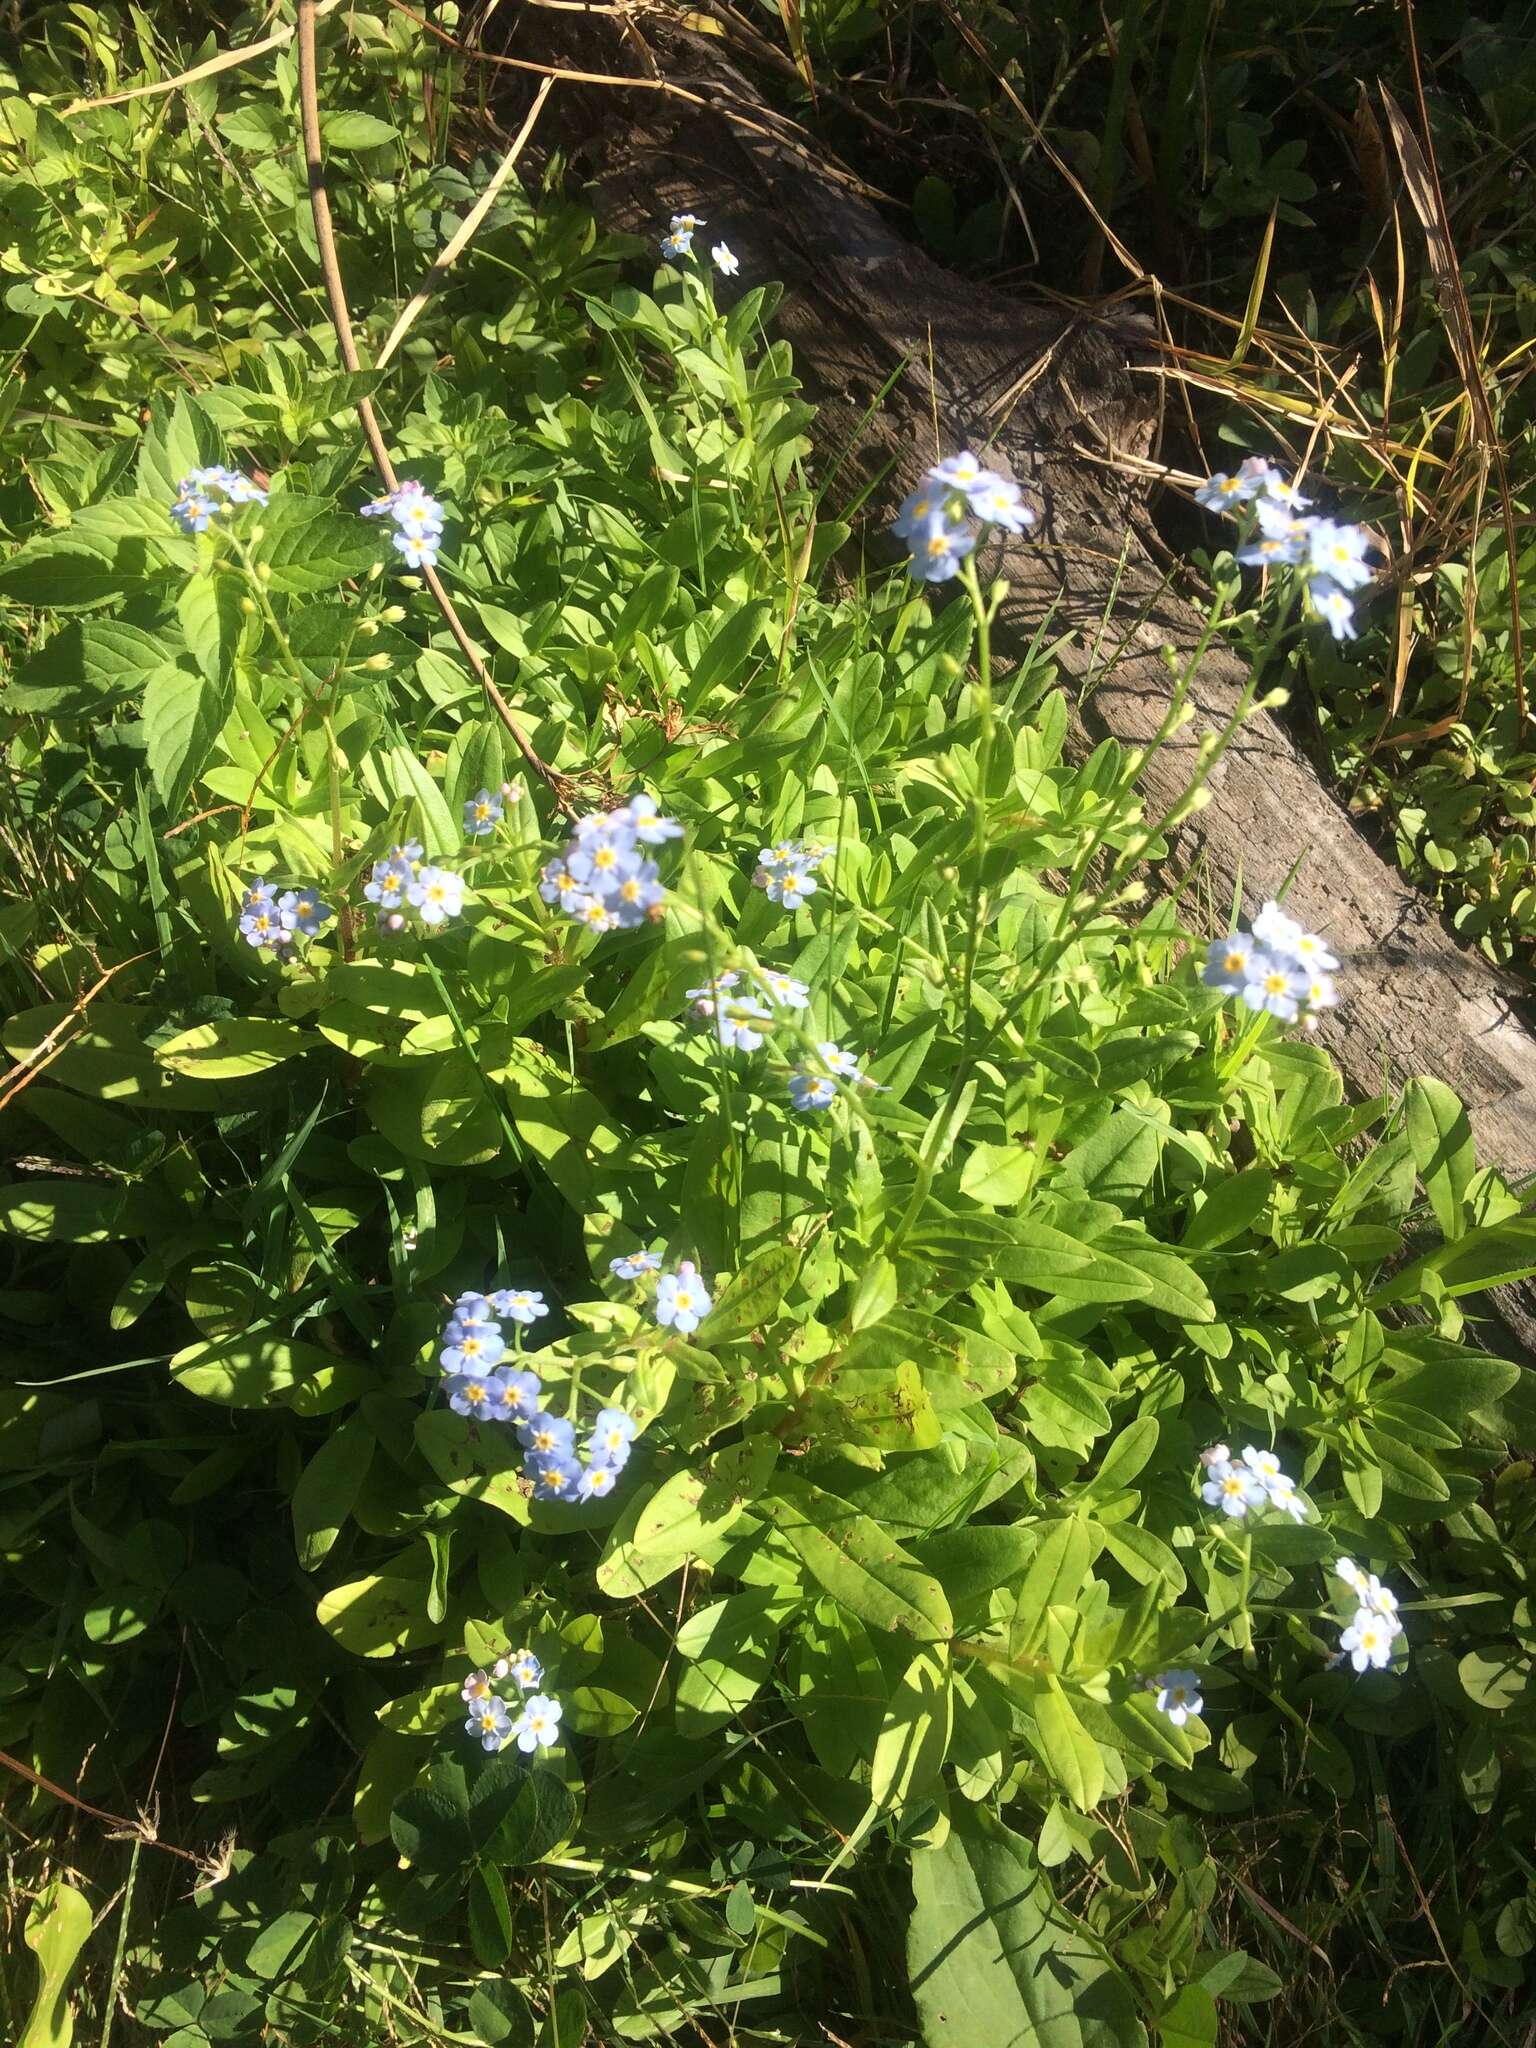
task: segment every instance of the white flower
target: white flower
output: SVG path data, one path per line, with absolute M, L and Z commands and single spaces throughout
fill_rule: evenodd
M 1353 639 L 1357 637 L 1354 621 L 1353 604 L 1342 588 L 1330 578 L 1319 576 L 1312 579 L 1307 595 L 1314 612 L 1329 628 L 1334 640 Z
M 1202 1486 L 1202 1498 L 1207 1504 L 1220 1507 L 1229 1517 L 1238 1518 L 1245 1516 L 1250 1507 L 1261 1505 L 1265 1497 L 1264 1488 L 1245 1466 L 1224 1462 L 1210 1465 L 1208 1478 Z
M 1341 1633 L 1340 1650 L 1348 1655 L 1355 1671 L 1359 1673 L 1369 1668 L 1383 1669 L 1390 1662 L 1394 1636 L 1399 1630 L 1365 1606 L 1357 1610 L 1351 1625 Z
M 1399 1618 L 1399 1603 L 1396 1595 L 1382 1583 L 1376 1574 L 1372 1573 L 1367 1579 L 1361 1595 L 1364 1604 L 1376 1615 L 1391 1624 L 1394 1634 L 1402 1628 Z
M 1332 1568 L 1332 1574 L 1343 1582 L 1359 1599 L 1364 1600 L 1368 1589 L 1367 1574 L 1349 1557 L 1340 1557 Z
M 1291 1516 L 1294 1521 L 1299 1523 L 1307 1519 L 1308 1509 L 1296 1491 L 1292 1481 L 1282 1474 L 1278 1478 L 1269 1483 L 1267 1490 L 1268 1505 Z
M 712 246 L 711 255 L 716 267 L 725 276 L 736 276 L 740 268 L 739 260 L 723 240 Z
M 1191 1715 L 1199 1716 L 1204 1708 L 1199 1688 L 1198 1674 L 1190 1669 L 1172 1668 L 1155 1676 L 1152 1682 L 1157 1694 L 1156 1705 L 1175 1727 L 1182 1727 Z
M 1308 523 L 1308 559 L 1311 570 L 1343 591 L 1358 588 L 1371 581 L 1372 571 L 1363 558 L 1368 538 L 1361 528 L 1316 517 Z
M 1243 1449 L 1242 1462 L 1267 1490 L 1276 1482 L 1284 1480 L 1285 1476 L 1276 1455 L 1271 1451 L 1258 1449 L 1251 1445 Z
M 1230 1463 L 1231 1454 L 1228 1446 L 1222 1442 L 1212 1445 L 1199 1454 L 1200 1463 L 1206 1468 Z

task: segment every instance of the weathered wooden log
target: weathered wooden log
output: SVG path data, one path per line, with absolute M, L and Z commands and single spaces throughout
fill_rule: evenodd
M 886 515 L 933 458 L 935 423 L 944 452 L 970 445 L 1015 476 L 1042 515 L 1035 533 L 986 559 L 1012 586 L 993 644 L 1002 655 L 1023 650 L 1047 615 L 1063 669 L 1082 684 L 1074 741 L 1084 751 L 1107 735 L 1134 747 L 1150 739 L 1167 709 L 1171 650 L 1186 659 L 1198 645 L 1204 620 L 1159 565 L 1169 559 L 1147 512 L 1147 487 L 1120 458 L 1147 458 L 1153 445 L 1155 380 L 1131 374 L 1149 352 L 1135 320 L 1007 294 L 950 274 L 894 231 L 854 178 L 826 160 L 762 98 L 719 41 L 653 12 L 627 24 L 530 7 L 516 13 L 510 51 L 520 58 L 671 81 L 705 104 L 659 92 L 560 85 L 564 136 L 606 222 L 655 237 L 671 211 L 698 211 L 741 257 L 743 277 L 782 279 L 787 294 L 775 322 L 817 407 L 820 450 L 842 462 L 848 482 L 881 478 L 874 502 Z M 1367 840 L 1275 717 L 1255 713 L 1213 778 L 1213 801 L 1180 832 L 1163 877 L 1169 884 L 1198 866 L 1207 899 L 1224 908 L 1239 887 L 1253 909 L 1296 871 L 1286 906 L 1351 957 L 1342 1005 L 1320 1027 L 1352 1087 L 1366 1095 L 1416 1072 L 1441 1077 L 1467 1102 L 1479 1157 L 1517 1178 L 1536 1173 L 1536 1041 L 1518 1015 L 1523 991 L 1452 937 L 1431 905 Z M 1193 683 L 1194 720 L 1148 762 L 1142 784 L 1154 817 L 1186 787 L 1199 735 L 1227 723 L 1246 678 L 1238 659 L 1218 645 L 1200 658 Z M 1488 1300 L 1505 1327 L 1491 1342 L 1536 1356 L 1536 1289 L 1507 1287 Z M 867 411 L 896 371 L 896 381 L 872 416 Z

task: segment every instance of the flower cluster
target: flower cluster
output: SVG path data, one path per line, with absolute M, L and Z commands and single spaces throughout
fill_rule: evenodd
M 1333 1576 L 1342 1581 L 1358 1603 L 1351 1620 L 1341 1633 L 1340 1648 L 1330 1663 L 1336 1665 L 1347 1656 L 1357 1674 L 1369 1668 L 1384 1669 L 1391 1661 L 1395 1639 L 1403 1632 L 1396 1597 L 1374 1573 L 1367 1574 L 1351 1558 L 1341 1556 L 1332 1567 Z
M 1299 1522 L 1306 1520 L 1309 1510 L 1297 1492 L 1294 1483 L 1283 1472 L 1275 1453 L 1249 1446 L 1244 1449 L 1239 1460 L 1233 1460 L 1226 1444 L 1217 1444 L 1200 1455 L 1205 1474 L 1201 1490 L 1203 1499 L 1209 1506 L 1219 1506 L 1225 1515 L 1239 1520 L 1255 1509 L 1272 1508 Z
M 691 254 L 693 234 L 706 223 L 700 218 L 688 212 L 671 215 L 669 232 L 661 238 L 660 246 L 662 254 L 669 257 L 682 258 Z
M 460 875 L 425 862 L 423 844 L 413 840 L 392 846 L 386 855 L 374 863 L 363 893 L 377 907 L 379 928 L 389 932 L 399 932 L 406 927 L 408 910 L 414 910 L 424 926 L 435 927 L 462 913 L 464 884 Z
M 1248 1008 L 1290 1022 L 1300 1017 L 1310 1023 L 1318 1012 L 1337 1003 L 1331 972 L 1340 963 L 1321 938 L 1307 931 L 1272 902 L 1266 902 L 1247 933 L 1234 933 L 1211 942 L 1202 976 L 1204 984 L 1238 996 Z
M 753 968 L 749 989 L 738 995 L 731 992 L 741 987 L 742 974 L 728 969 L 699 987 L 686 990 L 691 1014 L 725 1049 L 757 1050 L 764 1044 L 776 1007 L 803 1011 L 811 1000 L 809 986 L 780 971 Z
M 657 865 L 644 849 L 683 836 L 680 822 L 660 815 L 651 799 L 643 791 L 618 808 L 577 819 L 566 847 L 541 870 L 540 897 L 577 923 L 597 933 L 634 928 L 659 918 L 666 896 Z
M 824 842 L 813 840 L 784 840 L 771 847 L 760 848 L 753 884 L 763 889 L 770 900 L 793 912 L 817 889 L 816 871 L 832 850 Z
M 525 1454 L 525 1472 L 536 1499 L 583 1500 L 607 1496 L 627 1461 L 635 1430 L 634 1420 L 621 1408 L 603 1408 L 595 1418 L 585 1449 L 585 1465 L 577 1458 L 574 1423 L 549 1413 L 542 1405 L 543 1389 L 538 1374 L 518 1367 L 508 1353 L 501 1327 L 506 1320 L 526 1328 L 549 1313 L 541 1291 L 501 1288 L 485 1295 L 469 1291 L 458 1298 L 442 1334 L 440 1361 L 450 1410 L 478 1422 L 506 1422 L 514 1425 Z
M 170 508 L 170 515 L 186 534 L 194 534 L 206 531 L 214 519 L 238 505 L 249 502 L 268 503 L 268 492 L 242 474 L 222 465 L 196 468 L 178 482 L 176 498 Z
M 361 515 L 366 518 L 390 518 L 395 529 L 391 539 L 405 566 L 412 569 L 432 568 L 436 564 L 443 531 L 444 516 L 441 504 L 427 493 L 418 481 L 402 481 L 395 489 L 361 507 Z
M 1251 456 L 1233 473 L 1216 473 L 1193 493 L 1197 502 L 1209 509 L 1227 511 L 1245 519 L 1244 538 L 1236 550 L 1236 560 L 1250 566 L 1295 568 L 1302 576 L 1308 607 L 1327 624 L 1335 640 L 1356 638 L 1353 593 L 1369 583 L 1373 573 L 1364 556 L 1371 542 L 1362 528 L 1303 512 L 1309 501 L 1266 460 Z
M 312 892 L 289 890 L 277 895 L 270 884 L 259 881 L 252 883 L 243 894 L 238 915 L 238 932 L 252 947 L 282 954 L 299 937 L 314 938 L 335 913 L 332 908 L 318 899 Z
M 839 1083 L 876 1087 L 870 1077 L 860 1069 L 855 1055 L 843 1049 L 835 1041 L 821 1041 L 814 1056 L 808 1055 L 792 1070 L 788 1085 L 791 1102 L 795 1109 L 803 1112 L 827 1110 L 836 1098 Z
M 512 1738 L 524 1755 L 554 1745 L 560 1738 L 561 1703 L 555 1697 L 536 1691 L 544 1673 L 538 1658 L 525 1647 L 508 1658 L 497 1659 L 491 1671 L 478 1670 L 471 1672 L 460 1692 L 468 1712 L 464 1730 L 479 1739 L 486 1752 L 498 1751 Z M 516 1717 L 495 1690 L 495 1684 L 510 1678 L 527 1697 L 516 1698 Z
M 920 580 L 940 582 L 957 575 L 962 559 L 973 551 L 981 528 L 994 525 L 1019 534 L 1035 523 L 1036 515 L 1022 500 L 1018 486 L 1000 474 L 984 468 L 969 450 L 941 461 L 926 472 L 924 483 L 907 497 L 890 529 L 909 547 L 911 575 Z

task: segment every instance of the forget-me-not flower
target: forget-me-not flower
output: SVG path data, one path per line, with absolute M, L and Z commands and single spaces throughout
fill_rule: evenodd
M 510 1416 L 521 1422 L 529 1421 L 538 1411 L 543 1392 L 539 1376 L 530 1371 L 502 1368 L 494 1375 L 502 1382 Z
M 681 1261 L 675 1274 L 663 1274 L 658 1283 L 655 1311 L 656 1322 L 664 1327 L 673 1327 L 682 1335 L 692 1334 L 711 1310 L 713 1303 L 692 1261 Z
M 1244 1465 L 1224 1462 L 1206 1467 L 1208 1475 L 1201 1488 L 1202 1498 L 1208 1505 L 1219 1506 L 1228 1517 L 1240 1518 L 1246 1515 L 1250 1508 L 1261 1505 L 1265 1499 L 1264 1487 Z
M 528 1452 L 541 1459 L 570 1455 L 575 1427 L 568 1419 L 560 1418 L 540 1410 L 527 1420 L 519 1423 L 517 1429 L 519 1441 Z
M 496 1419 L 499 1392 L 491 1374 L 456 1374 L 448 1375 L 444 1383 L 450 1409 L 455 1413 L 471 1419 Z
M 610 1262 L 610 1271 L 617 1277 L 628 1280 L 637 1280 L 645 1273 L 659 1270 L 662 1264 L 661 1254 L 644 1250 L 613 1258 Z
M 623 1408 L 608 1407 L 600 1411 L 592 1426 L 589 1456 L 593 1464 L 608 1465 L 619 1471 L 627 1461 L 636 1432 L 634 1418 Z
M 472 838 L 490 836 L 501 821 L 504 814 L 501 798 L 483 787 L 473 796 L 465 800 L 463 808 L 463 825 L 466 835 Z
M 549 1311 L 541 1291 L 522 1289 L 502 1289 L 496 1291 L 491 1298 L 496 1314 L 526 1326 L 547 1315 Z
M 1156 1705 L 1174 1727 L 1182 1727 L 1191 1716 L 1199 1716 L 1203 1709 L 1203 1700 L 1199 1690 L 1198 1673 L 1185 1668 L 1172 1668 L 1157 1675 L 1152 1682 L 1156 1692 Z
M 557 1699 L 541 1694 L 535 1694 L 527 1700 L 513 1729 L 519 1750 L 529 1755 L 539 1748 L 548 1748 L 560 1739 L 561 1704 Z
M 488 1753 L 499 1750 L 513 1732 L 513 1723 L 505 1705 L 495 1694 L 476 1703 L 465 1723 L 466 1732 L 476 1736 Z
M 498 1676 L 510 1677 L 522 1691 L 530 1691 L 536 1688 L 544 1676 L 541 1662 L 529 1648 L 521 1648 L 497 1666 Z
M 465 1324 L 454 1318 L 445 1327 L 443 1334 L 444 1347 L 440 1354 L 440 1363 L 444 1371 L 451 1373 L 488 1372 L 500 1362 L 507 1348 L 496 1324 Z
M 782 972 L 759 968 L 754 970 L 754 977 L 770 1002 L 777 1006 L 798 1011 L 806 1009 L 811 999 L 808 985 Z
M 541 1500 L 571 1500 L 577 1498 L 583 1469 L 572 1454 L 567 1452 L 547 1455 L 530 1453 L 527 1470 L 534 1481 L 534 1498 Z
M 740 267 L 739 260 L 723 240 L 714 245 L 711 250 L 712 259 L 717 269 L 726 277 L 733 277 L 739 273 Z
M 417 911 L 423 923 L 430 926 L 438 925 L 463 912 L 463 882 L 461 877 L 437 866 L 423 865 L 416 873 L 406 889 L 407 900 Z
M 788 1090 L 793 1107 L 803 1112 L 824 1110 L 830 1107 L 837 1094 L 836 1082 L 829 1075 L 809 1073 L 804 1067 L 798 1067 L 790 1074 Z
M 604 1497 L 613 1491 L 621 1467 L 619 1463 L 603 1464 L 593 1462 L 582 1471 L 577 1487 L 577 1498 L 584 1500 Z
M 1365 1606 L 1356 1611 L 1351 1624 L 1342 1631 L 1339 1650 L 1347 1655 L 1355 1671 L 1360 1674 L 1368 1668 L 1383 1669 L 1391 1662 L 1393 1643 L 1400 1629 L 1394 1622 Z

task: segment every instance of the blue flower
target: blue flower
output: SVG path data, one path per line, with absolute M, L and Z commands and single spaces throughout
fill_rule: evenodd
M 613 892 L 624 878 L 638 871 L 642 858 L 635 849 L 632 837 L 627 831 L 605 830 L 592 833 L 577 843 L 568 860 L 568 870 L 586 890 L 598 895 L 607 895 Z
M 526 1462 L 528 1474 L 534 1480 L 534 1498 L 540 1500 L 568 1500 L 576 1498 L 583 1474 L 581 1466 L 570 1452 L 550 1456 L 530 1455 Z
M 961 492 L 969 496 L 971 491 L 984 488 L 990 474 L 970 450 L 963 450 L 930 467 L 926 474 L 928 479 L 938 484 L 945 493 Z
M 497 1315 L 508 1318 L 522 1325 L 529 1325 L 550 1313 L 541 1291 L 523 1289 L 515 1290 L 501 1289 L 491 1297 Z
M 334 916 L 334 911 L 309 892 L 286 891 L 278 900 L 278 910 L 283 929 L 309 937 L 317 935 L 326 921 Z
M 758 968 L 754 970 L 755 978 L 770 1002 L 777 1006 L 798 1011 L 806 1009 L 810 1000 L 810 990 L 807 984 L 779 971 Z
M 538 1748 L 548 1748 L 560 1739 L 561 1704 L 556 1698 L 536 1693 L 526 1701 L 519 1718 L 512 1728 L 519 1750 L 525 1754 L 531 1754 Z
M 539 894 L 548 905 L 557 905 L 564 912 L 575 916 L 580 905 L 592 899 L 584 886 L 570 870 L 567 860 L 562 856 L 549 861 L 541 871 Z
M 460 1415 L 476 1419 L 494 1419 L 497 1409 L 503 1405 L 489 1373 L 483 1374 L 452 1374 L 443 1382 L 451 1411 Z
M 962 525 L 952 526 L 935 523 L 914 538 L 909 569 L 916 580 L 937 581 L 949 580 L 958 574 L 962 561 L 975 548 L 975 535 Z
M 1258 485 L 1240 472 L 1236 474 L 1217 472 L 1196 488 L 1193 494 L 1196 503 L 1207 509 L 1223 511 L 1234 511 L 1248 503 L 1257 493 Z
M 989 476 L 988 481 L 970 494 L 969 501 L 973 512 L 986 524 L 998 525 L 1011 532 L 1022 533 L 1035 523 L 1038 515 L 1023 502 L 1017 485 L 1002 477 Z
M 1250 937 L 1244 933 L 1211 940 L 1201 978 L 1206 986 L 1218 988 L 1229 994 L 1241 994 L 1250 977 L 1257 950 Z
M 542 1664 L 530 1649 L 522 1648 L 512 1653 L 509 1659 L 500 1661 L 497 1666 L 498 1676 L 510 1676 L 521 1691 L 531 1691 L 539 1684 L 544 1675 Z
M 622 879 L 606 898 L 606 907 L 621 929 L 632 929 L 653 919 L 653 913 L 665 901 L 666 891 L 659 881 L 656 863 L 644 860 Z
M 1287 506 L 1264 498 L 1258 503 L 1256 536 L 1236 550 L 1236 559 L 1242 564 L 1269 567 L 1298 564 L 1308 552 L 1312 522 L 1299 517 Z
M 505 1395 L 509 1416 L 521 1422 L 529 1421 L 538 1411 L 542 1393 L 541 1381 L 534 1372 L 503 1367 L 495 1375 L 505 1389 Z
M 637 1280 L 645 1273 L 659 1270 L 662 1263 L 660 1254 L 649 1251 L 641 1251 L 615 1258 L 610 1261 L 610 1271 L 617 1277 L 628 1280 Z
M 1362 528 L 1317 517 L 1308 523 L 1308 564 L 1315 577 L 1325 579 L 1330 586 L 1344 591 L 1361 587 L 1371 581 L 1372 571 L 1363 558 L 1369 542 Z
M 583 1470 L 577 1485 L 577 1498 L 584 1500 L 604 1497 L 612 1491 L 624 1461 L 618 1460 L 606 1464 L 594 1462 Z
M 776 871 L 759 869 L 753 880 L 759 881 L 769 899 L 792 912 L 799 909 L 810 895 L 816 892 L 818 885 L 815 875 L 808 868 L 791 867 Z
M 943 518 L 947 494 L 942 486 L 930 482 L 921 485 L 905 498 L 890 529 L 897 537 L 911 539 L 927 531 L 936 518 Z
M 865 1082 L 868 1078 L 860 1069 L 855 1055 L 842 1049 L 835 1041 L 821 1041 L 818 1046 L 819 1054 L 828 1071 L 836 1077 L 856 1082 Z
M 494 1695 L 476 1702 L 465 1724 L 466 1732 L 476 1736 L 486 1751 L 493 1752 L 499 1750 L 514 1731 L 512 1720 L 504 1703 Z
M 1249 978 L 1242 990 L 1242 1001 L 1252 1010 L 1269 1014 L 1287 1022 L 1296 1020 L 1306 995 L 1307 981 L 1294 966 L 1280 959 L 1257 952 L 1250 963 Z
M 656 1321 L 664 1327 L 673 1327 L 681 1334 L 691 1334 L 713 1307 L 712 1300 L 692 1262 L 682 1261 L 675 1274 L 663 1274 L 658 1284 L 655 1312 Z
M 268 503 L 268 493 L 242 474 L 221 464 L 195 469 L 177 483 L 175 500 L 170 509 L 172 518 L 188 533 L 205 531 L 214 517 L 234 506 L 249 502 Z
M 1334 640 L 1352 640 L 1357 637 L 1353 604 L 1345 592 L 1330 577 L 1316 576 L 1310 580 L 1307 592 L 1308 602 L 1317 616 L 1327 624 Z
M 435 926 L 463 912 L 463 882 L 461 877 L 439 867 L 424 865 L 419 868 L 407 888 L 407 900 L 417 911 L 424 925 Z
M 381 911 L 390 912 L 397 910 L 405 903 L 407 890 L 411 877 L 409 868 L 405 864 L 389 859 L 381 859 L 374 863 L 369 881 L 364 885 L 364 896 L 379 906 Z
M 635 836 L 644 843 L 654 845 L 684 836 L 684 827 L 680 822 L 660 814 L 652 798 L 642 791 L 630 798 L 626 807 Z
M 440 1363 L 444 1371 L 452 1374 L 487 1373 L 499 1363 L 505 1353 L 505 1343 L 496 1325 L 464 1325 L 454 1319 L 448 1323 L 443 1333 L 444 1347 L 440 1354 Z
M 799 1111 L 819 1111 L 828 1108 L 835 1099 L 837 1090 L 835 1081 L 830 1076 L 809 1074 L 803 1067 L 795 1070 L 790 1077 L 788 1087 L 793 1106 Z
M 504 815 L 502 801 L 487 789 L 483 788 L 472 797 L 465 800 L 463 807 L 463 829 L 470 838 L 486 837 L 492 834 Z
M 420 537 L 441 535 L 444 521 L 443 507 L 425 491 L 419 481 L 405 479 L 390 492 L 360 507 L 361 516 L 368 518 L 391 518 L 402 531 Z
M 636 1430 L 635 1420 L 624 1409 L 610 1407 L 601 1410 L 593 1422 L 590 1440 L 590 1458 L 593 1465 L 610 1465 L 617 1471 L 627 1462 Z
M 763 1033 L 756 1028 L 759 1023 L 772 1023 L 772 1011 L 757 999 L 729 997 L 721 998 L 701 997 L 693 1005 L 694 1014 L 711 1025 L 711 1033 L 725 1049 L 757 1050 L 765 1042 Z
M 1203 1706 L 1197 1672 L 1183 1668 L 1172 1668 L 1157 1675 L 1152 1684 L 1157 1694 L 1156 1705 L 1174 1727 L 1182 1727 L 1190 1716 L 1200 1716 Z
M 572 1422 L 541 1410 L 516 1426 L 519 1440 L 527 1452 L 540 1459 L 567 1457 L 571 1455 L 574 1431 Z
M 436 538 L 398 530 L 392 537 L 392 544 L 401 556 L 404 566 L 409 569 L 427 569 L 435 567 L 438 559 L 438 546 Z
M 692 244 L 692 231 L 674 229 L 661 239 L 660 248 L 663 255 L 676 259 L 688 256 L 691 252 Z
M 290 935 L 282 921 L 277 901 L 270 885 L 259 882 L 250 886 L 243 895 L 237 921 L 237 930 L 253 948 L 279 949 L 288 943 Z
M 687 989 L 684 994 L 691 1000 L 710 1000 L 722 992 L 738 986 L 742 976 L 735 970 L 725 970 L 700 986 Z
M 495 1324 L 495 1313 L 488 1298 L 475 1291 L 469 1291 L 459 1296 L 454 1307 L 453 1320 L 463 1327 L 480 1327 Z

